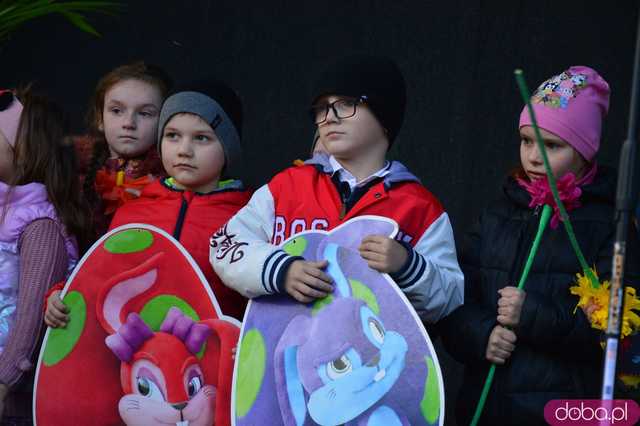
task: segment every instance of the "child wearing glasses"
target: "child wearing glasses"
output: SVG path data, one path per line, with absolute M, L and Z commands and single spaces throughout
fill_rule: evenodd
M 80 198 L 80 193 L 76 179 L 73 146 L 65 137 L 65 117 L 60 108 L 48 99 L 28 88 L 15 91 L 0 89 L 0 420 L 7 403 L 6 421 L 23 421 L 31 418 L 30 412 L 19 412 L 20 402 L 29 401 L 32 396 L 20 390 L 19 381 L 33 368 L 32 357 L 37 345 L 42 319 L 41 303 L 45 293 L 53 283 L 65 279 L 78 258 L 77 240 L 84 245 L 89 227 Z M 12 398 L 6 398 L 11 391 Z
M 318 153 L 304 165 L 283 170 L 256 192 L 248 204 L 212 237 L 211 262 L 224 283 L 248 297 L 285 292 L 303 304 L 323 297 L 333 291 L 332 281 L 324 271 L 327 262 L 312 262 L 287 254 L 277 246 L 291 236 L 306 230 L 316 229 L 329 230 L 354 217 L 361 215 L 378 215 L 393 219 L 399 224 L 400 232 L 396 240 L 376 235 L 366 237 L 359 248 L 361 255 L 373 269 L 389 274 L 404 292 L 422 319 L 434 323 L 463 302 L 463 277 L 457 262 L 452 229 L 447 215 L 438 200 L 399 162 L 386 160 L 386 153 L 398 134 L 404 115 L 406 94 L 404 79 L 395 63 L 386 58 L 370 56 L 352 56 L 343 59 L 326 70 L 318 80 L 313 93 L 311 115 L 326 153 Z

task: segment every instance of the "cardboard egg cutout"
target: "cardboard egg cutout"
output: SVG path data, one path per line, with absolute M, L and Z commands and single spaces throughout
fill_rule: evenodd
M 240 323 L 233 318 L 223 315 L 206 279 L 184 247 L 163 230 L 144 224 L 129 224 L 113 230 L 96 242 L 81 260 L 67 281 L 61 296 L 70 310 L 70 320 L 65 328 L 47 329 L 37 365 L 34 395 L 34 421 L 37 426 L 78 425 L 142 425 L 174 424 L 180 426 L 230 425 L 230 402 L 234 352 L 238 339 Z
M 371 269 L 358 253 L 358 246 L 366 235 L 396 236 L 398 225 L 390 219 L 374 216 L 362 216 L 351 220 L 330 231 L 309 231 L 298 234 L 283 243 L 282 247 L 288 254 L 301 256 L 310 261 L 329 260 L 325 271 L 334 281 L 334 293 L 309 304 L 302 304 L 287 295 L 265 296 L 251 300 L 245 314 L 236 361 L 233 392 L 233 422 L 238 426 L 263 424 L 292 426 L 313 425 L 442 425 L 444 420 L 444 388 L 438 360 L 429 336 L 409 301 L 389 276 Z

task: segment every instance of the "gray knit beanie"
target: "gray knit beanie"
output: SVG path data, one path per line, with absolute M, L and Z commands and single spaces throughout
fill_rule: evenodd
M 241 164 L 242 151 L 241 146 L 242 106 L 238 96 L 228 87 L 219 83 L 213 86 L 209 85 L 203 90 L 196 86 L 192 90 L 179 92 L 166 99 L 161 110 L 158 125 L 158 149 L 161 153 L 161 142 L 165 126 L 174 115 L 181 113 L 189 113 L 196 114 L 211 126 L 222 145 L 225 156 L 225 166 L 223 174 L 226 178 L 237 177 Z

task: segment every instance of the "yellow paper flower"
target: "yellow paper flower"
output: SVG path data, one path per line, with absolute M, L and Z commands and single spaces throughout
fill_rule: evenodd
M 598 289 L 594 287 L 588 277 L 584 274 L 577 273 L 576 276 L 577 285 L 570 287 L 570 293 L 579 296 L 579 301 L 576 308 L 580 307 L 586 312 L 593 328 L 604 331 L 607 327 L 609 302 L 609 295 L 610 281 L 603 281 Z M 640 300 L 636 295 L 636 290 L 632 287 L 625 287 L 625 302 L 623 312 L 623 320 L 621 334 L 621 338 L 623 338 L 639 330 L 640 330 Z M 590 269 L 596 277 L 597 277 L 596 270 Z
M 640 383 L 640 376 L 637 376 L 620 374 L 618 376 L 623 383 L 628 387 L 630 387 L 637 388 Z

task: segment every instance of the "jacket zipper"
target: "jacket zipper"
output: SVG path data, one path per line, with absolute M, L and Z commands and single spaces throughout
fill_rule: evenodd
M 181 201 L 181 205 L 179 213 L 174 230 L 173 235 L 174 238 L 179 241 L 180 239 L 181 233 L 185 218 L 188 207 L 188 203 L 186 199 L 182 193 Z
M 339 217 L 341 221 L 350 213 L 371 190 L 379 183 L 380 179 L 376 179 L 361 187 L 357 187 L 350 193 L 348 197 L 343 194 L 343 192 L 338 189 L 339 196 L 341 200 L 341 207 Z M 369 202 L 368 206 L 378 201 L 381 196 L 380 192 L 374 193 L 375 200 Z M 355 200 L 351 199 L 355 196 Z M 350 208 L 346 208 L 350 205 Z M 364 206 L 360 206 L 361 209 Z

